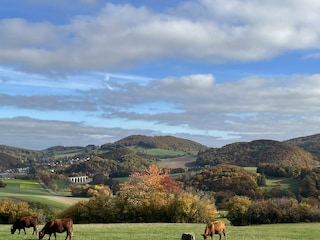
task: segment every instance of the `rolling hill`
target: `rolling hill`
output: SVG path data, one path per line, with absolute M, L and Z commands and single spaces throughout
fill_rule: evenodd
M 319 165 L 319 160 L 310 153 L 295 145 L 284 142 L 269 140 L 257 140 L 250 142 L 239 142 L 227 145 L 221 148 L 213 148 L 199 154 L 196 162 L 198 166 L 213 165 L 217 165 L 222 163 L 235 165 L 244 167 L 247 166 L 258 166 L 262 163 L 266 163 L 278 165 L 278 164 L 288 166 L 297 166 L 310 167 Z
M 160 165 L 165 166 L 183 167 L 190 166 L 216 165 L 220 163 L 234 164 L 240 166 L 256 166 L 260 163 L 283 163 L 289 165 L 316 166 L 320 160 L 320 134 L 314 135 L 292 139 L 282 142 L 270 140 L 257 140 L 250 142 L 237 142 L 226 145 L 220 148 L 211 148 L 196 142 L 186 139 L 169 136 L 155 136 L 131 135 L 113 143 L 106 143 L 100 146 L 89 145 L 85 147 L 77 146 L 54 146 L 44 150 L 38 151 L 9 146 L 0 145 L 0 165 L 2 170 L 35 163 L 44 159 L 57 159 L 92 156 L 106 156 L 110 159 L 109 151 L 125 147 L 135 151 L 139 154 L 145 157 L 151 157 L 161 159 Z M 196 161 L 190 159 L 190 155 L 195 158 L 199 154 Z M 158 151 L 163 150 L 160 155 Z M 176 164 L 170 164 L 171 161 Z M 163 157 L 166 153 L 167 157 Z
M 320 160 L 320 134 L 316 134 L 314 135 L 313 135 L 302 137 L 291 139 L 284 142 L 286 142 L 297 146 L 308 152 L 309 152 L 313 155 L 319 160 Z
M 154 148 L 177 151 L 181 151 L 186 152 L 191 154 L 195 154 L 208 148 L 208 147 L 199 143 L 189 140 L 181 138 L 170 136 L 153 136 L 155 137 L 140 135 L 132 135 L 112 143 L 105 144 L 100 147 L 103 149 L 109 149 L 123 147 L 130 147 L 134 146 L 143 148 L 147 149 Z

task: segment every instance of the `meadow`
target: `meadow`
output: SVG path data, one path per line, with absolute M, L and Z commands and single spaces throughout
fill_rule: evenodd
M 205 224 L 162 223 L 151 223 L 129 224 L 124 223 L 122 224 L 74 224 L 74 235 L 73 240 L 92 240 L 96 239 L 113 240 L 121 239 L 140 240 L 175 240 L 179 240 L 183 232 L 191 232 L 195 233 L 197 239 L 203 239 L 200 234 L 204 232 Z M 300 223 L 298 224 L 277 224 L 263 225 L 241 226 L 227 226 L 228 240 L 242 240 L 246 239 L 265 240 L 277 239 L 282 240 L 292 240 L 299 239 L 310 240 L 318 239 L 320 234 L 320 223 Z M 11 180 L 5 180 L 7 187 L 0 190 L 0 200 L 7 197 L 15 199 L 39 201 L 63 209 L 71 204 L 71 200 L 78 200 L 73 198 L 60 196 L 53 196 L 42 188 L 39 183 L 33 181 L 17 180 L 13 179 Z M 32 229 L 27 229 L 27 236 L 22 233 L 11 235 L 10 230 L 11 225 L 5 224 L 0 224 L 0 239 L 27 240 L 38 239 L 38 236 L 32 235 Z M 57 234 L 57 240 L 61 239 L 65 239 L 66 233 Z M 39 225 L 39 231 L 44 226 Z M 219 239 L 217 234 L 214 239 Z M 44 239 L 49 239 L 47 235 Z M 64 200 L 68 201 L 63 204 Z
M 138 224 L 75 224 L 74 229 L 73 240 L 94 240 L 98 239 L 111 240 L 125 239 L 136 240 L 179 240 L 183 232 L 193 232 L 198 240 L 203 239 L 200 234 L 204 232 L 205 224 L 159 223 L 142 223 Z M 267 225 L 241 226 L 227 226 L 228 240 L 245 240 L 249 239 L 256 240 L 269 240 L 273 239 L 284 240 L 313 240 L 319 238 L 320 228 L 320 223 L 303 223 L 299 224 L 275 224 Z M 38 237 L 32 234 L 32 229 L 27 229 L 27 235 L 22 234 L 18 235 L 18 234 L 11 235 L 10 230 L 10 225 L 0 225 L 0 239 L 27 240 L 38 239 Z M 57 240 L 61 239 L 65 239 L 66 233 L 62 233 L 57 235 Z M 219 239 L 219 235 L 215 235 L 214 239 Z M 43 224 L 39 226 L 40 231 Z M 48 239 L 48 234 L 47 236 L 43 239 Z
M 7 184 L 6 188 L 0 188 L 0 201 L 4 199 L 10 199 L 16 201 L 29 201 L 42 203 L 55 208 L 60 209 L 64 209 L 73 204 L 84 198 L 77 198 L 54 195 L 45 190 L 40 184 L 39 182 L 30 180 L 12 179 L 2 180 Z

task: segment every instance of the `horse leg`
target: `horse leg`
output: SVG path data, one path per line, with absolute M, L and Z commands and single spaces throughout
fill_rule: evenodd
M 69 235 L 69 240 L 71 239 L 71 235 L 69 231 L 70 230 L 67 230 L 66 235 L 66 236 L 65 240 L 67 240 L 67 239 Z

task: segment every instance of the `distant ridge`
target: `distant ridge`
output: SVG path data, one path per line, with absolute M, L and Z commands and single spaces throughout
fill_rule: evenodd
M 199 143 L 189 140 L 181 138 L 170 136 L 154 136 L 136 135 L 132 135 L 122 139 L 111 144 L 112 143 L 105 144 L 100 147 L 103 149 L 107 149 L 123 147 L 128 147 L 135 146 L 145 148 L 158 148 L 162 149 L 178 151 L 182 151 L 196 153 L 208 149 L 208 147 Z
M 29 165 L 33 163 L 45 159 L 57 159 L 86 156 L 95 156 L 93 155 L 103 156 L 110 150 L 121 148 L 137 148 L 140 152 L 139 148 L 149 149 L 154 148 L 176 151 L 181 151 L 194 156 L 199 153 L 198 157 L 194 164 L 199 166 L 212 165 L 223 163 L 231 164 L 241 166 L 257 166 L 261 163 L 265 163 L 304 166 L 314 166 L 320 164 L 320 133 L 308 136 L 300 137 L 284 141 L 264 140 L 256 140 L 249 142 L 237 142 L 226 145 L 220 148 L 210 148 L 202 144 L 186 139 L 170 136 L 157 136 L 131 135 L 112 143 L 107 143 L 100 146 L 90 145 L 84 147 L 80 146 L 53 146 L 43 150 L 33 150 L 10 146 L 0 145 L 0 165 L 4 170 L 12 167 Z
M 16 165 L 22 166 L 27 162 L 31 161 L 38 160 L 42 158 L 43 154 L 41 151 L 25 149 L 23 148 L 15 147 L 4 145 L 0 145 L 0 166 L 4 167 L 5 166 L 9 167 L 10 166 L 18 166 Z
M 241 166 L 257 166 L 261 163 L 265 163 L 278 165 L 311 167 L 314 166 L 319 165 L 319 161 L 310 153 L 297 146 L 288 143 L 271 140 L 257 140 L 250 142 L 239 142 L 227 145 L 221 148 L 214 148 L 206 151 L 200 154 L 196 161 L 197 165 L 201 166 L 210 165 L 215 165 L 223 163 Z
M 320 159 L 320 134 L 315 134 L 313 135 L 295 138 L 285 141 L 286 142 L 297 146 L 309 152 L 315 156 L 319 161 Z

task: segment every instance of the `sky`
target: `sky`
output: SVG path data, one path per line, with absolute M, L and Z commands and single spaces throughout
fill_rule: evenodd
M 320 133 L 320 27 L 320 0 L 264 0 L 134 0 L 105 1 L 97 0 L 3 0 L 0 10 L 0 144 L 36 150 L 42 150 L 52 146 L 83 146 L 111 143 L 133 134 L 152 136 L 170 135 L 195 141 L 210 147 L 221 147 L 229 143 L 266 139 L 281 141 Z

